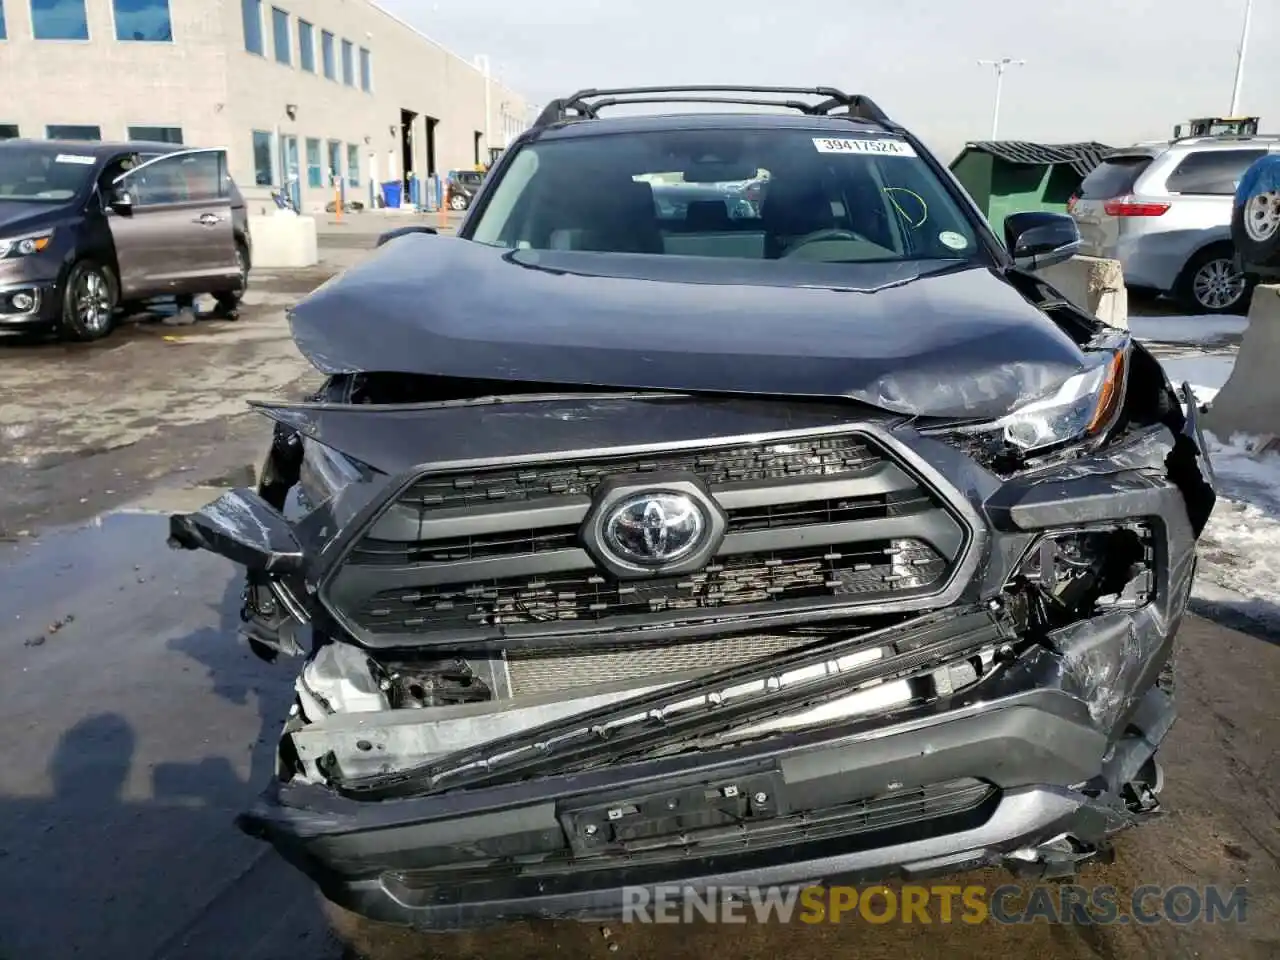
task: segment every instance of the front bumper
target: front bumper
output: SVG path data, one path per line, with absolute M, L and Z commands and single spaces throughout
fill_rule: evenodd
M 456 928 L 527 917 L 608 918 L 622 913 L 628 887 L 722 887 L 922 877 L 991 865 L 1041 865 L 1051 872 L 1099 846 L 1138 817 L 1120 799 L 1125 786 L 1149 763 L 1173 720 L 1173 702 L 1165 691 L 1152 687 L 1142 701 L 1125 737 L 1110 746 L 1083 702 L 1059 690 L 1032 691 L 955 711 L 953 715 L 795 749 L 738 758 L 693 757 L 503 787 L 374 804 L 345 799 L 315 785 L 275 784 L 240 821 L 245 831 L 271 841 L 285 857 L 313 878 L 327 898 L 371 919 L 426 928 Z M 578 855 L 564 825 L 570 809 L 704 786 L 740 785 L 748 792 L 767 782 L 764 803 L 781 802 L 791 812 L 706 842 L 614 857 Z
M 41 279 L 17 280 L 0 278 L 0 331 L 35 326 L 43 326 L 56 322 L 62 309 L 57 279 Z
M 1181 434 L 1150 427 L 1094 456 L 1002 481 L 951 444 L 901 432 L 920 470 L 936 470 L 980 520 L 974 565 L 916 618 L 864 635 L 899 651 L 921 648 L 925 633 L 969 630 L 968 650 L 1009 648 L 979 682 L 931 700 L 750 740 L 682 742 L 673 749 L 631 751 L 610 762 L 583 762 L 580 740 L 563 752 L 558 734 L 582 719 L 562 718 L 532 732 L 518 724 L 494 741 L 492 730 L 460 720 L 442 764 L 459 755 L 481 775 L 417 785 L 404 757 L 434 755 L 424 731 L 441 724 L 412 709 L 294 719 L 282 742 L 282 770 L 306 766 L 309 776 L 275 781 L 239 822 L 314 879 L 328 898 L 373 919 L 428 928 L 454 928 L 529 916 L 611 917 L 624 908 L 628 888 L 734 886 L 926 875 L 995 864 L 1028 865 L 1054 872 L 1100 850 L 1108 836 L 1138 820 L 1158 778 L 1153 757 L 1175 718 L 1171 693 L 1161 681 L 1188 598 L 1195 566 L 1195 541 L 1214 500 L 1192 403 Z M 1151 527 L 1155 544 L 1149 593 L 1136 605 L 1112 608 L 1053 631 L 1034 644 L 1019 643 L 998 600 L 1014 569 L 1045 532 L 1137 520 Z M 174 520 L 175 540 L 240 558 L 258 571 L 305 569 L 305 553 L 288 524 L 247 490 L 219 510 Z M 724 683 L 733 670 L 778 671 L 774 657 L 608 704 L 617 713 L 665 724 L 663 697 L 687 704 L 694 686 Z M 361 784 L 360 775 L 395 769 L 412 781 L 382 794 Z M 695 806 L 690 822 L 652 811 L 691 798 Z M 548 753 L 514 772 L 502 764 L 532 748 Z M 628 829 L 630 810 L 644 814 L 630 834 L 619 834 L 613 811 Z M 342 771 L 323 786 L 313 772 L 325 769 Z M 322 747 L 301 758 L 299 745 L 309 738 Z M 826 646 L 794 655 L 825 659 Z
M 1161 683 L 1192 582 L 1195 537 L 1182 493 L 1174 484 L 1136 473 L 1007 487 L 988 504 L 997 526 L 1027 531 L 1110 517 L 1160 517 L 1163 531 L 1153 600 L 1136 610 L 1118 610 L 1068 626 L 948 703 L 749 744 L 373 802 L 309 782 L 275 782 L 240 820 L 243 830 L 268 842 L 315 881 L 329 899 L 371 919 L 429 929 L 461 928 L 524 917 L 608 918 L 621 916 L 631 888 L 715 888 L 927 876 L 993 865 L 1034 868 L 1052 875 L 1105 848 L 1106 838 L 1142 817 L 1133 800 L 1158 780 L 1154 756 L 1175 719 L 1173 696 Z M 653 800 L 730 789 L 749 798 L 732 830 L 643 837 L 624 851 L 592 849 L 583 822 L 609 808 L 649 809 Z M 384 750 L 381 716 L 359 718 L 350 736 L 362 751 Z M 991 618 L 991 642 L 999 642 L 998 619 L 978 605 L 956 618 Z M 893 629 L 910 638 L 928 615 Z

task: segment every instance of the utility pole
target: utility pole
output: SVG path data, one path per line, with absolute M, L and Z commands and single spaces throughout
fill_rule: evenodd
M 1022 59 L 1004 58 L 992 60 L 988 59 L 977 60 L 979 65 L 994 67 L 996 75 L 996 83 L 992 121 L 991 140 L 997 139 L 1004 72 L 1010 65 L 1023 65 L 1027 62 Z
M 1239 45 L 1236 70 L 1229 116 L 1234 117 L 1239 113 L 1247 47 L 1251 23 L 1251 16 L 1253 0 L 1245 0 L 1245 9 L 1241 37 Z

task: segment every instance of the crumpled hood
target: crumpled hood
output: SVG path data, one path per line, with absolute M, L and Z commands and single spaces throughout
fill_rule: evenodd
M 910 416 L 996 417 L 1054 387 L 1083 367 L 1083 353 L 1070 338 L 994 271 L 980 266 L 933 263 L 835 264 L 500 249 L 448 236 L 408 235 L 387 244 L 366 261 L 320 287 L 289 314 L 297 346 L 317 368 L 327 373 L 390 372 L 543 384 L 803 397 L 849 398 Z

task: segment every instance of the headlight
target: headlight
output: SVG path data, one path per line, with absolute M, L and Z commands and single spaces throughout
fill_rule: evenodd
M 1122 350 L 1101 355 L 1091 368 L 1066 380 L 1052 394 L 1028 403 L 993 423 L 961 428 L 960 433 L 1000 433 L 1005 442 L 1026 452 L 1037 451 L 1098 435 L 1111 425 L 1120 407 L 1124 389 L 1125 356 Z
M 51 242 L 53 232 L 50 230 L 42 233 L 7 239 L 0 239 L 0 259 L 21 257 L 30 255 L 44 251 Z

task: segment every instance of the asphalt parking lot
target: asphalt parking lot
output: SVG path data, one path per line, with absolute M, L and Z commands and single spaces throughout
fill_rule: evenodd
M 239 579 L 231 565 L 207 554 L 175 554 L 165 547 L 164 510 L 203 504 L 225 486 L 247 482 L 269 432 L 244 399 L 301 395 L 317 378 L 292 348 L 283 310 L 325 278 L 363 255 L 377 232 L 364 223 L 325 229 L 319 268 L 256 275 L 241 320 L 172 327 L 144 318 L 97 346 L 0 341 L 0 624 L 1 720 L 7 730 L 0 759 L 0 960 L 76 957 L 283 960 L 567 957 L 895 958 L 1023 956 L 1062 958 L 1271 958 L 1280 956 L 1280 679 L 1280 645 L 1192 616 L 1180 632 L 1180 718 L 1165 753 L 1165 817 L 1121 839 L 1115 864 L 1087 866 L 1080 883 L 1114 885 L 1123 898 L 1143 884 L 1246 887 L 1248 908 L 1244 923 L 1075 926 L 943 923 L 874 925 L 858 919 L 838 925 L 635 926 L 537 922 L 466 934 L 424 935 L 374 927 L 332 909 L 266 846 L 239 835 L 231 820 L 269 777 L 272 748 L 291 693 L 292 666 L 261 664 L 236 638 Z M 1010 876 L 990 871 L 951 882 L 1008 884 Z

